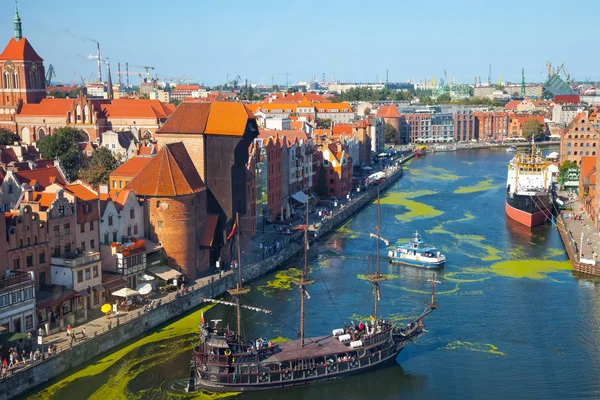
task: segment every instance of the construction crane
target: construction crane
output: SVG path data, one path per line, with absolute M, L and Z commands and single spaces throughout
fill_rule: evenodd
M 54 66 L 51 63 L 48 68 L 48 70 L 46 74 L 46 87 L 50 86 L 51 85 L 51 81 L 53 77 L 56 77 L 55 72 Z
M 285 72 L 287 73 L 274 72 L 273 74 L 276 75 L 285 75 L 286 77 L 286 88 L 289 88 L 289 76 L 290 76 L 293 74 Z
M 154 70 L 156 68 L 152 66 L 133 65 L 132 66 L 132 67 L 136 68 L 145 69 L 146 73 L 146 77 L 147 81 L 150 80 L 150 70 Z
M 502 86 L 502 76 L 499 76 L 499 78 L 497 84 L 498 87 Z

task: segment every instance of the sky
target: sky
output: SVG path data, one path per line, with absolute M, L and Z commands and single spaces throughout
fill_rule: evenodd
M 302 1 L 174 0 L 105 0 L 98 2 L 19 0 L 18 5 L 23 25 L 23 33 L 43 59 L 46 67 L 51 63 L 56 71 L 56 83 L 97 79 L 97 64 L 86 57 L 96 52 L 94 40 L 100 42 L 102 56 L 110 59 L 112 73 L 116 73 L 118 62 L 130 64 L 130 73 L 144 71 L 131 65 L 150 65 L 157 76 L 175 78 L 190 77 L 195 82 L 216 85 L 238 76 L 252 83 L 285 85 L 288 72 L 290 82 L 321 80 L 323 73 L 327 81 L 384 81 L 387 69 L 390 83 L 443 77 L 444 72 L 459 83 L 473 83 L 475 75 L 487 82 L 490 62 L 492 66 L 492 82 L 502 81 L 520 82 L 522 67 L 528 82 L 542 82 L 546 76 L 546 61 L 556 65 L 564 64 L 574 78 L 600 80 L 600 72 L 592 65 L 597 65 L 600 57 L 590 38 L 595 36 L 593 18 L 588 20 L 586 9 L 596 10 L 593 2 L 575 4 L 556 0 L 497 0 L 357 1 L 306 0 Z M 13 36 L 14 3 L 10 0 L 0 0 L 0 47 Z M 139 83 L 139 77 L 135 75 L 129 77 L 133 85 Z

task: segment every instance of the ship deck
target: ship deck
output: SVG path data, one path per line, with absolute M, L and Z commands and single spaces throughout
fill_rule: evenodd
M 349 347 L 339 341 L 337 337 L 329 335 L 310 338 L 306 338 L 305 341 L 304 347 L 300 347 L 300 341 L 298 340 L 277 344 L 279 351 L 264 361 L 266 362 L 282 362 L 311 357 L 318 357 L 333 354 L 345 353 L 351 350 Z

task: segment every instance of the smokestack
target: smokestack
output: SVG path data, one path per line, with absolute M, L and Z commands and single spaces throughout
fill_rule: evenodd
M 130 87 L 129 82 L 129 76 L 128 67 L 128 63 L 126 63 L 126 87 L 128 88 Z
M 118 63 L 118 83 L 120 87 L 122 84 L 121 76 L 120 63 Z
M 101 82 L 102 82 L 101 69 L 101 58 L 100 47 L 99 43 L 97 43 L 97 47 L 98 69 L 98 81 Z

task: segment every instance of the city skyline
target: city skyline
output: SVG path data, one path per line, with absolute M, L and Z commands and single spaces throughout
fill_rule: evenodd
M 452 9 L 440 1 L 430 1 L 426 12 L 416 5 L 387 2 L 378 3 L 379 8 L 365 14 L 365 5 L 354 0 L 340 4 L 303 3 L 304 10 L 269 1 L 260 4 L 240 3 L 233 7 L 224 3 L 205 5 L 182 0 L 176 9 L 157 1 L 104 2 L 105 6 L 91 14 L 84 8 L 74 9 L 64 2 L 45 7 L 30 0 L 22 0 L 18 3 L 24 33 L 47 65 L 52 64 L 56 70 L 55 82 L 88 81 L 97 76 L 97 65 L 88 57 L 96 52 L 95 40 L 100 42 L 102 57 L 110 59 L 115 84 L 117 65 L 129 62 L 132 85 L 139 82 L 138 72 L 145 71 L 132 65 L 151 65 L 159 77 L 191 77 L 194 82 L 217 85 L 237 76 L 254 84 L 286 84 L 286 73 L 290 73 L 289 82 L 321 80 L 323 73 L 327 81 L 385 81 L 387 69 L 392 83 L 444 77 L 444 72 L 459 83 L 473 83 L 475 75 L 487 82 L 490 62 L 492 66 L 491 82 L 495 83 L 502 77 L 503 81 L 520 82 L 523 67 L 527 82 L 544 82 L 547 60 L 556 65 L 564 63 L 575 79 L 599 78 L 592 73 L 593 58 L 579 56 L 585 51 L 584 42 L 567 35 L 553 35 L 550 26 L 577 18 L 577 9 L 563 9 L 557 18 L 558 1 L 520 3 L 514 0 L 489 5 L 479 1 L 463 1 Z M 13 36 L 14 2 L 4 2 L 1 7 L 0 33 L 7 39 Z M 592 27 L 578 26 L 578 37 L 591 36 Z M 384 20 L 378 15 L 398 15 L 398 22 Z M 60 21 L 70 14 L 69 24 L 59 27 L 54 21 Z M 550 51 L 544 40 L 551 40 L 553 48 L 561 52 Z M 106 65 L 102 75 L 106 81 Z M 184 5 L 188 12 L 179 12 Z

